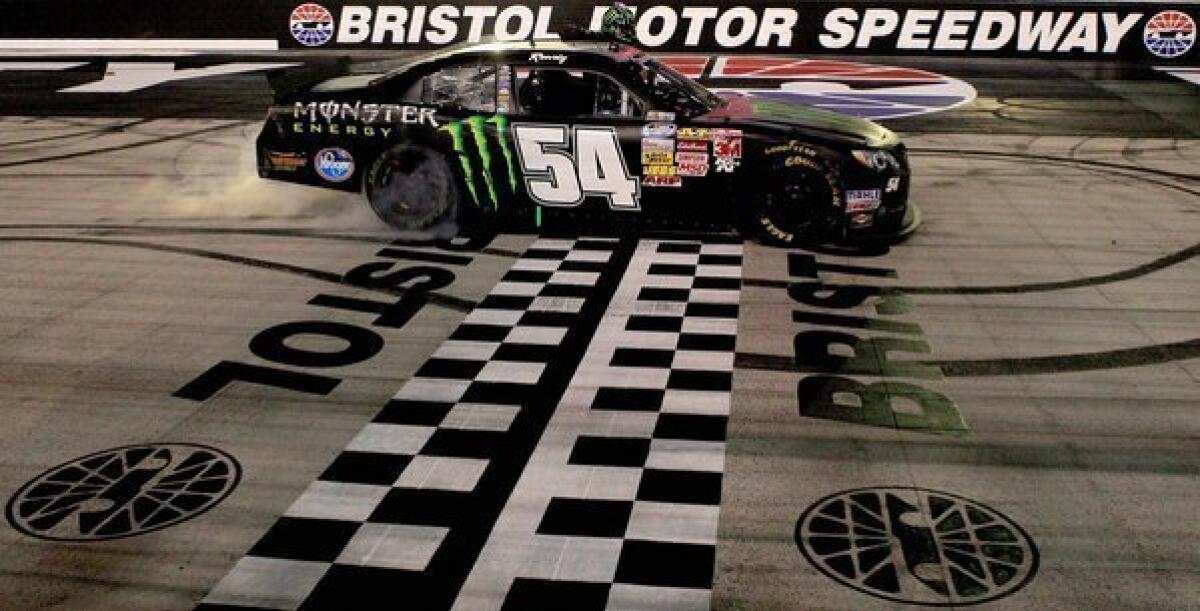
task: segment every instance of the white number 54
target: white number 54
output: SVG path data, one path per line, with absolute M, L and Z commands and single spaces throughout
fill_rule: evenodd
M 639 210 L 640 185 L 637 179 L 631 176 L 622 154 L 616 131 L 610 127 L 569 127 L 561 125 L 513 124 L 513 133 L 519 158 L 525 175 L 526 189 L 534 201 L 544 205 L 569 207 L 579 205 L 587 195 L 606 197 L 612 209 Z

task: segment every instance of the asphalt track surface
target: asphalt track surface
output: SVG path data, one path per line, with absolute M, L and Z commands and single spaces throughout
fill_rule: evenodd
M 1200 243 L 1200 88 L 1151 70 L 1067 64 L 944 61 L 922 66 L 969 81 L 980 98 L 951 112 L 894 121 L 913 151 L 913 200 L 924 209 L 925 225 L 907 242 L 877 250 L 779 249 L 690 235 L 611 239 L 502 235 L 485 244 L 428 244 L 389 233 L 356 199 L 257 181 L 249 154 L 267 89 L 256 75 L 169 84 L 127 95 L 52 93 L 97 76 L 0 72 L 0 398 L 0 489 L 11 498 L 46 470 L 113 447 L 172 442 L 214 447 L 240 466 L 240 481 L 225 475 L 195 516 L 139 535 L 78 543 L 77 514 L 43 530 L 11 517 L 35 511 L 15 504 L 0 534 L 0 608 L 192 608 L 562 608 L 697 609 L 891 609 L 914 603 L 1003 608 L 1182 609 L 1200 605 Z M 80 505 L 79 513 L 105 514 L 127 492 Z

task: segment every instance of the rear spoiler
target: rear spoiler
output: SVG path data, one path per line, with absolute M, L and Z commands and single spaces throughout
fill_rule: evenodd
M 267 80 L 274 93 L 277 102 L 291 94 L 307 90 L 318 83 L 334 78 L 351 74 L 349 57 L 341 57 L 327 60 L 314 60 L 307 62 L 302 66 L 276 69 L 267 72 Z

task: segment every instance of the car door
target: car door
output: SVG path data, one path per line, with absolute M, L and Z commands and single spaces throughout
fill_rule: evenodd
M 531 65 L 516 63 L 509 66 L 505 75 L 511 84 L 501 87 L 501 107 L 506 108 L 524 191 L 534 214 L 534 225 L 549 219 L 635 216 L 642 208 L 640 140 L 645 123 L 645 104 L 606 75 L 564 66 Z

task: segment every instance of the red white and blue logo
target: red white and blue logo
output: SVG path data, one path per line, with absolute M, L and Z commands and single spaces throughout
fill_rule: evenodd
M 289 20 L 289 29 L 296 41 L 306 46 L 322 46 L 332 38 L 334 31 L 334 19 L 331 13 L 323 6 L 313 3 L 307 3 L 297 6 L 291 13 Z
M 354 161 L 349 152 L 341 148 L 327 148 L 319 151 L 314 157 L 314 166 L 319 176 L 329 182 L 339 183 L 348 180 L 353 174 L 355 167 Z
M 772 56 L 681 56 L 660 56 L 666 64 L 716 90 L 748 93 L 759 97 L 797 103 L 875 120 L 921 115 L 948 110 L 970 102 L 976 98 L 976 90 L 966 82 L 952 77 L 917 69 L 844 61 Z
M 1171 59 L 1179 57 L 1186 53 L 1193 47 L 1196 37 L 1196 25 L 1191 16 L 1186 13 L 1175 10 L 1168 10 L 1157 13 L 1148 20 L 1144 28 L 1143 39 L 1147 49 L 1156 56 L 1166 59 Z

